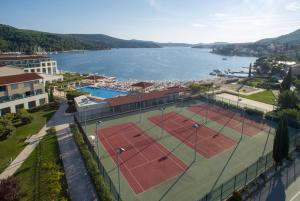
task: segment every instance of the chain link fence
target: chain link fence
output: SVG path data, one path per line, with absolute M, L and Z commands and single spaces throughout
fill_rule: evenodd
M 87 135 L 79 122 L 76 116 L 75 114 L 74 119 L 79 128 L 81 133 L 83 134 L 83 138 L 89 149 L 92 154 L 93 158 L 96 162 L 98 166 L 100 173 L 108 187 L 108 188 L 111 193 L 113 197 L 116 201 L 122 201 L 122 200 L 117 189 L 114 184 L 109 175 L 105 169 L 95 150 L 95 148 L 88 138 Z
M 249 183 L 253 181 L 272 167 L 274 167 L 275 163 L 272 156 L 272 152 L 270 152 L 264 156 L 259 158 L 258 160 L 248 167 L 233 177 L 216 188 L 199 200 L 200 201 L 221 201 L 226 199 L 230 197 L 234 191 L 242 189 L 248 185 Z M 294 150 L 295 152 L 296 147 L 300 142 L 300 135 L 295 135 L 290 138 L 290 152 L 291 154 Z

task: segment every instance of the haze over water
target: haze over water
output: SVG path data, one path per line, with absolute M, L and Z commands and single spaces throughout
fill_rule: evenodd
M 228 60 L 223 60 L 223 56 L 210 53 L 210 49 L 204 49 L 181 47 L 179 48 L 169 47 L 167 48 L 133 48 L 115 49 L 100 51 L 70 52 L 66 53 L 60 53 L 56 55 L 52 55 L 58 62 L 58 68 L 67 71 L 86 73 L 96 73 L 111 76 L 115 76 L 119 80 L 197 80 L 211 78 L 209 73 L 216 69 L 224 70 L 229 68 L 232 70 L 241 70 L 241 67 L 247 67 L 250 63 L 255 61 L 256 57 L 244 57 L 232 56 L 224 57 Z

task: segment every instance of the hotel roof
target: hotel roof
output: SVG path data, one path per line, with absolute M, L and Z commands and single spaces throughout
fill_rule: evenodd
M 115 106 L 127 104 L 134 103 L 142 101 L 151 100 L 159 98 L 172 94 L 178 93 L 186 90 L 187 89 L 180 87 L 176 87 L 178 88 L 165 89 L 167 90 L 159 91 L 155 91 L 147 93 L 135 94 L 133 95 L 123 96 L 112 98 L 106 99 L 107 103 L 111 106 Z
M 36 56 L 32 55 L 34 56 L 10 56 L 0 57 L 0 61 L 10 61 L 21 60 L 25 60 L 40 59 L 46 59 L 51 57 L 45 56 Z
M 140 82 L 130 85 L 134 87 L 139 87 L 144 89 L 153 85 L 153 83 L 145 82 Z
M 35 73 L 25 73 L 21 74 L 8 76 L 4 76 L 0 77 L 0 85 L 6 85 L 8 84 L 17 83 L 29 81 L 42 79 L 42 77 Z

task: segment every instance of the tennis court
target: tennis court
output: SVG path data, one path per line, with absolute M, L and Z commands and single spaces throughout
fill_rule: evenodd
M 98 136 L 105 148 L 117 165 L 117 160 L 116 149 L 121 147 L 125 149 L 125 152 L 121 154 L 119 158 L 120 170 L 135 193 L 137 194 L 145 191 L 152 187 L 157 185 L 183 172 L 187 166 L 180 160 L 144 132 L 133 123 L 126 123 L 102 129 L 98 132 Z
M 203 104 L 199 105 L 195 105 L 189 108 L 189 111 L 193 112 L 204 117 L 207 117 L 209 120 L 214 121 L 225 126 L 233 129 L 243 134 L 251 137 L 256 135 L 262 131 L 266 128 L 266 125 L 264 124 L 248 118 L 245 118 L 239 113 L 234 112 L 215 105 L 206 104 Z
M 269 129 L 265 129 L 266 125 L 261 124 L 258 120 L 256 121 L 240 116 L 235 112 L 198 100 L 193 100 L 166 106 L 163 112 L 160 107 L 158 107 L 140 112 L 130 113 L 114 117 L 101 118 L 102 124 L 97 126 L 99 139 L 94 148 L 107 175 L 115 187 L 114 194 L 119 192 L 118 188 L 119 184 L 122 201 L 170 201 L 178 201 L 187 200 L 196 201 L 212 190 L 216 189 L 239 173 L 272 150 L 274 136 L 268 134 Z M 87 136 L 95 136 L 96 120 L 81 123 L 86 132 Z M 120 177 L 118 177 L 118 160 L 115 149 L 123 147 L 126 151 L 119 155 Z M 196 161 L 195 154 L 196 129 L 191 126 L 196 122 L 201 125 L 197 132 Z M 242 119 L 244 123 L 244 130 L 242 134 Z
M 206 158 L 210 158 L 214 156 L 235 145 L 236 143 L 235 141 L 209 128 L 204 125 L 201 125 L 198 132 L 199 139 L 196 140 L 195 128 L 192 127 L 196 122 L 181 115 L 175 112 L 171 112 L 164 115 L 164 120 L 161 115 L 154 116 L 149 118 L 150 121 L 154 123 L 158 126 L 165 130 L 172 135 L 183 142 L 190 147 L 194 148 L 196 143 L 196 147 L 197 152 Z

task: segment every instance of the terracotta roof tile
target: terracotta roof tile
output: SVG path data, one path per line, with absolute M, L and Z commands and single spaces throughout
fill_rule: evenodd
M 136 87 L 140 87 L 144 89 L 153 85 L 153 83 L 145 82 L 139 82 L 134 84 L 133 84 L 130 86 Z
M 42 77 L 35 73 L 25 73 L 23 74 L 7 76 L 3 76 L 1 77 L 0 75 L 0 85 L 5 85 L 13 83 L 17 83 L 29 81 L 33 80 L 37 80 L 42 79 Z
M 147 93 L 135 94 L 133 95 L 123 96 L 112 98 L 106 99 L 107 103 L 111 106 L 115 106 L 133 103 L 143 101 L 156 99 L 170 94 L 180 93 L 179 92 L 185 91 L 186 88 L 178 87 L 176 88 L 174 88 L 161 91 L 155 91 Z

